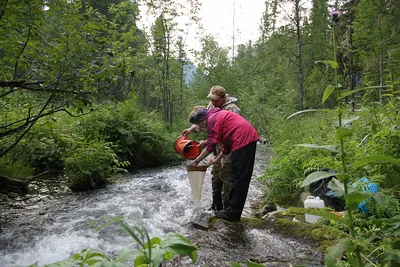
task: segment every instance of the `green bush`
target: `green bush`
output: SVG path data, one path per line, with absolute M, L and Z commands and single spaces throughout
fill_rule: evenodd
M 274 129 L 269 131 L 269 135 L 273 144 L 273 156 L 270 160 L 267 166 L 266 172 L 262 179 L 268 183 L 268 190 L 266 196 L 267 200 L 276 202 L 282 205 L 299 205 L 299 195 L 304 191 L 299 186 L 305 176 L 311 172 L 327 168 L 336 169 L 340 162 L 331 156 L 331 152 L 327 149 L 314 149 L 301 147 L 293 144 L 303 144 L 307 143 L 322 144 L 333 138 L 329 130 L 332 124 L 332 116 L 325 114 L 310 114 L 303 117 L 288 121 L 278 120 L 274 121 L 272 127 Z
M 110 105 L 84 118 L 77 123 L 77 131 L 79 135 L 86 139 L 101 138 L 116 145 L 115 152 L 122 161 L 129 161 L 132 168 L 137 168 L 145 166 L 153 166 L 176 161 L 178 158 L 173 148 L 173 142 L 175 137 L 171 136 L 166 129 L 166 126 L 155 113 L 148 113 L 140 111 L 138 105 L 131 100 L 128 100 L 122 104 Z
M 131 99 L 121 103 L 113 103 L 102 106 L 93 107 L 90 113 L 77 117 L 61 112 L 39 120 L 17 145 L 5 156 L 0 159 L 0 175 L 22 179 L 45 170 L 65 170 L 71 189 L 78 191 L 91 189 L 108 183 L 108 177 L 111 173 L 119 168 L 138 168 L 178 162 L 182 159 L 174 150 L 174 142 L 177 136 L 168 132 L 168 127 L 162 120 L 156 112 L 151 113 L 142 111 L 136 100 Z M 14 143 L 15 136 L 0 139 L 0 146 L 7 147 Z M 72 110 L 70 114 L 78 114 Z M 120 162 L 125 162 L 122 166 Z
M 62 170 L 64 167 L 64 163 L 62 159 L 68 147 L 72 143 L 70 139 L 71 133 L 71 119 L 67 114 L 61 113 L 55 115 L 50 118 L 45 118 L 37 122 L 36 127 L 31 131 L 30 135 L 34 136 L 30 142 L 32 157 L 32 161 L 31 165 L 37 170 L 41 171 L 46 170 Z
M 4 156 L 0 158 L 0 176 L 6 176 L 4 177 L 23 179 L 26 177 L 30 176 L 34 173 L 34 169 L 30 165 L 27 157 L 18 157 L 18 155 L 22 154 L 22 151 L 13 150 L 12 153 L 9 153 Z
M 65 168 L 65 174 L 68 178 L 69 187 L 74 191 L 85 191 L 102 186 L 108 183 L 108 179 L 113 171 L 117 170 L 118 162 L 116 155 L 112 149 L 112 143 L 106 143 L 102 141 L 83 141 L 78 143 L 76 147 L 70 150 L 66 157 L 64 158 Z
M 307 149 L 290 145 L 288 141 L 273 149 L 275 152 L 274 157 L 271 158 L 267 167 L 266 172 L 262 179 L 268 184 L 267 199 L 278 203 L 282 205 L 299 205 L 299 196 L 304 190 L 300 188 L 300 184 L 306 175 L 314 171 L 319 170 L 337 165 L 339 163 L 331 158 L 328 151 L 320 150 Z

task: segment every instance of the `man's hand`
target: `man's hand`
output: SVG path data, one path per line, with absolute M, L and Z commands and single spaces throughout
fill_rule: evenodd
M 215 164 L 217 162 L 216 158 L 214 158 L 210 160 L 205 163 L 205 166 L 209 166 Z
M 182 135 L 186 136 L 186 135 L 190 134 L 193 130 L 193 128 L 191 127 L 189 128 L 188 128 L 184 130 L 183 129 Z
M 194 160 L 189 164 L 189 166 L 194 167 L 198 166 L 197 162 Z
M 200 149 L 201 150 L 205 148 L 207 143 L 207 141 L 205 140 L 201 140 L 203 141 L 200 141 L 198 146 Z

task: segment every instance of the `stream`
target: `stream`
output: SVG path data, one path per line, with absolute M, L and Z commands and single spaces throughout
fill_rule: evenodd
M 249 228 L 240 223 L 236 224 L 218 220 L 214 226 L 207 231 L 195 228 L 191 223 L 194 211 L 190 185 L 185 166 L 189 162 L 184 162 L 180 165 L 147 169 L 124 175 L 114 183 L 104 188 L 80 193 L 73 193 L 65 187 L 50 188 L 42 187 L 37 193 L 23 196 L 11 201 L 0 194 L 0 267 L 25 266 L 35 263 L 41 266 L 63 260 L 86 248 L 95 248 L 111 256 L 124 247 L 132 247 L 136 244 L 133 239 L 120 231 L 119 226 L 103 228 L 100 232 L 90 225 L 102 216 L 124 216 L 127 223 L 145 228 L 151 237 L 162 237 L 169 232 L 179 233 L 187 237 L 191 243 L 198 245 L 198 260 L 194 265 L 188 257 L 177 257 L 164 265 L 169 267 L 188 266 L 211 267 L 229 266 L 227 262 L 237 262 L 245 266 L 246 259 L 262 261 L 267 266 L 290 266 L 301 265 L 309 267 L 323 267 L 323 254 L 311 247 L 298 241 L 281 236 L 269 227 L 257 228 Z M 255 166 L 243 216 L 252 217 L 251 205 L 257 202 L 263 194 L 263 185 L 256 179 L 262 174 L 270 156 L 268 146 L 258 144 Z M 203 185 L 201 205 L 206 210 L 211 204 L 211 168 L 208 168 Z

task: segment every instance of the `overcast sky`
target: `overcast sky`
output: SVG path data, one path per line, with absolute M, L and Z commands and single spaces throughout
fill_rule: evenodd
M 261 21 L 262 13 L 264 9 L 264 0 L 202 0 L 202 9 L 200 13 L 206 33 L 212 34 L 216 39 L 220 46 L 227 47 L 232 45 L 232 38 L 234 32 L 235 34 L 235 46 L 239 44 L 245 43 L 249 40 L 256 40 L 259 35 L 259 26 Z
M 212 34 L 220 46 L 225 48 L 232 47 L 232 40 L 233 32 L 235 35 L 235 46 L 246 43 L 250 40 L 254 41 L 258 39 L 259 35 L 259 27 L 264 9 L 264 0 L 199 0 L 203 3 L 199 14 L 204 28 L 204 34 Z M 186 48 L 200 50 L 200 38 L 203 36 L 199 32 L 197 25 L 193 23 L 188 26 L 184 24 L 188 22 L 188 18 L 180 18 L 178 21 L 184 32 L 182 36 L 185 41 Z M 150 25 L 154 20 L 146 16 L 145 7 L 141 7 L 143 17 L 141 22 Z

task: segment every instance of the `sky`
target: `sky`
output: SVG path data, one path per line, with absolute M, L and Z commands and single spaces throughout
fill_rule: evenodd
M 235 47 L 240 44 L 245 44 L 250 40 L 254 41 L 258 39 L 259 35 L 259 26 L 261 22 L 262 14 L 265 8 L 264 5 L 265 0 L 199 0 L 203 3 L 199 14 L 204 30 L 204 34 L 212 34 L 220 47 L 227 48 L 232 47 L 233 42 L 232 40 L 233 32 L 235 35 Z M 201 36 L 199 33 L 198 27 L 193 23 L 188 26 L 184 25 L 188 22 L 188 19 L 182 18 L 178 22 L 184 31 L 183 38 L 187 49 L 201 50 L 200 41 Z M 144 8 L 141 14 L 145 14 Z M 235 19 L 233 23 L 233 18 Z
M 233 32 L 235 35 L 235 46 L 239 44 L 243 44 L 249 41 L 258 39 L 259 35 L 259 27 L 264 9 L 264 4 L 265 0 L 202 0 L 202 7 L 200 13 L 205 33 L 213 35 L 221 47 L 231 47 Z M 194 32 L 189 29 L 189 33 L 187 41 L 187 45 L 190 47 L 196 47 L 199 43 Z

